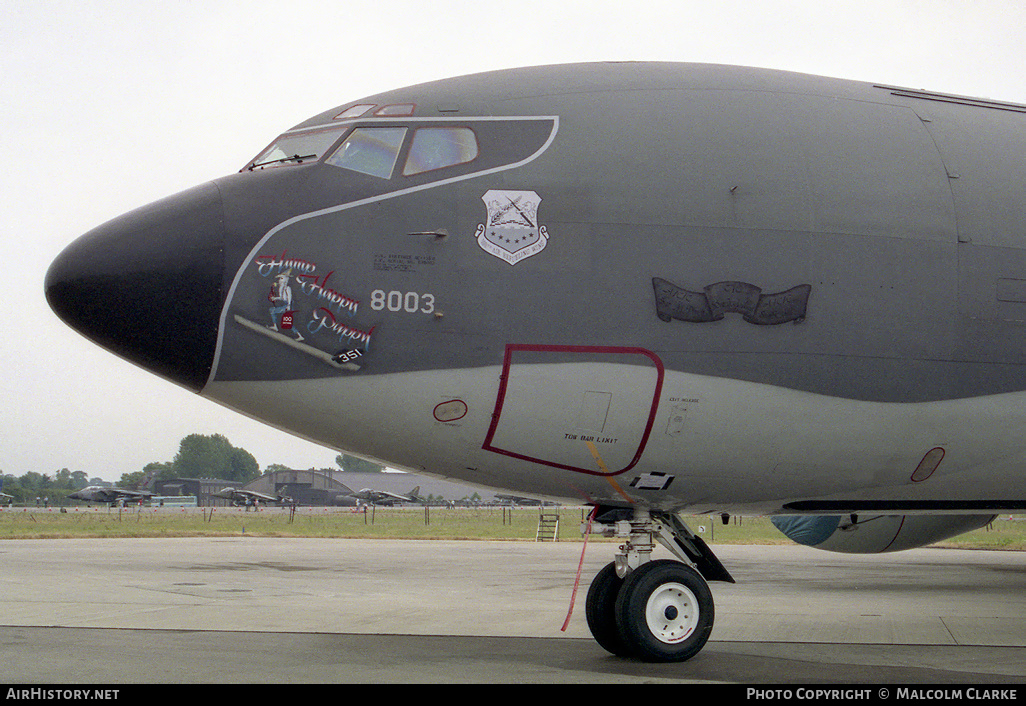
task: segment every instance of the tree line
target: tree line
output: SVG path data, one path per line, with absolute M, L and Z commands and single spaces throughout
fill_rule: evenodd
M 84 471 L 72 471 L 67 468 L 63 468 L 52 474 L 44 474 L 36 472 L 29 472 L 19 477 L 8 474 L 0 474 L 2 481 L 0 492 L 12 496 L 15 503 L 24 504 L 32 502 L 37 498 L 48 498 L 51 503 L 64 498 L 70 493 L 90 485 L 103 484 L 103 480 L 97 477 L 89 478 Z M 5 503 L 7 498 L 1 498 Z
M 141 470 L 123 474 L 116 485 L 133 490 L 152 489 L 156 482 L 178 478 L 213 478 L 245 484 L 261 476 L 259 464 L 251 453 L 242 448 L 233 446 L 222 434 L 191 434 L 181 439 L 178 452 L 170 461 L 147 463 Z M 48 497 L 52 503 L 64 498 L 70 493 L 91 485 L 112 485 L 98 477 L 89 478 L 85 472 L 64 468 L 51 475 L 31 472 L 19 477 L 1 474 L 2 484 L 0 491 L 14 497 L 14 503 L 30 503 L 37 497 Z M 384 468 L 378 464 L 345 454 L 339 454 L 335 461 L 343 471 L 362 472 L 380 472 Z M 292 469 L 281 464 L 272 464 L 267 467 L 266 472 Z
M 117 485 L 129 489 L 151 489 L 156 482 L 180 478 L 211 478 L 246 483 L 260 476 L 259 466 L 254 456 L 243 448 L 233 446 L 226 437 L 220 434 L 207 435 L 191 434 L 181 439 L 178 452 L 171 461 L 147 463 L 141 470 L 122 475 Z

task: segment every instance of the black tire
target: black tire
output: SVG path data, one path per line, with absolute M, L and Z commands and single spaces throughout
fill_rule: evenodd
M 634 655 L 643 660 L 655 662 L 677 662 L 689 659 L 700 651 L 710 636 L 714 620 L 714 609 L 712 595 L 704 578 L 691 567 L 673 560 L 656 560 L 642 565 L 627 576 L 619 592 L 615 608 L 618 634 Z
M 616 613 L 616 603 L 619 592 L 623 584 L 623 580 L 617 576 L 614 563 L 609 563 L 597 574 L 591 584 L 586 599 L 586 617 L 589 628 L 594 638 L 602 648 L 616 656 L 624 657 L 632 654 L 624 641 L 617 626 Z

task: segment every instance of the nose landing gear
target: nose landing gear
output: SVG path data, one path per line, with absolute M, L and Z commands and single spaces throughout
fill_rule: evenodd
M 586 601 L 586 619 L 596 641 L 606 650 L 620 657 L 634 656 L 647 661 L 685 661 L 699 652 L 711 634 L 714 618 L 714 603 L 706 580 L 735 581 L 704 542 L 692 533 L 682 521 L 673 514 L 636 509 L 631 519 L 616 519 L 616 515 L 626 515 L 631 511 L 613 510 L 614 524 L 599 524 L 592 529 L 608 536 L 616 536 L 624 539 L 613 561 L 601 570 L 592 582 Z M 652 560 L 653 538 L 667 547 L 679 560 Z

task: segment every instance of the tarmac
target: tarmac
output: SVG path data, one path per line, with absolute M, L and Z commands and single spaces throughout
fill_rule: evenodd
M 609 543 L 589 542 L 568 628 L 561 630 L 571 605 L 583 543 L 228 537 L 216 538 L 0 540 L 0 684 L 550 684 L 718 683 L 740 684 L 1022 684 L 1026 676 L 1026 553 L 926 548 L 885 555 L 840 555 L 798 546 L 713 546 L 738 583 L 712 583 L 717 620 L 710 641 L 699 655 L 681 664 L 651 664 L 610 656 L 591 639 L 584 616 L 584 601 L 591 578 L 613 557 Z

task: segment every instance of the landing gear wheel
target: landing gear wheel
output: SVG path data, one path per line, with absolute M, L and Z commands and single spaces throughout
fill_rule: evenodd
M 591 583 L 586 600 L 586 617 L 589 628 L 594 638 L 602 648 L 617 656 L 623 657 L 631 655 L 631 651 L 625 643 L 617 627 L 616 614 L 616 601 L 624 581 L 617 575 L 614 563 L 610 563 L 599 572 Z
M 705 580 L 697 571 L 682 563 L 670 560 L 656 560 L 642 565 L 627 576 L 617 596 L 615 610 L 618 632 L 623 642 L 628 645 L 635 656 L 647 661 L 669 662 L 686 660 L 698 653 L 710 636 L 714 619 L 713 599 Z

